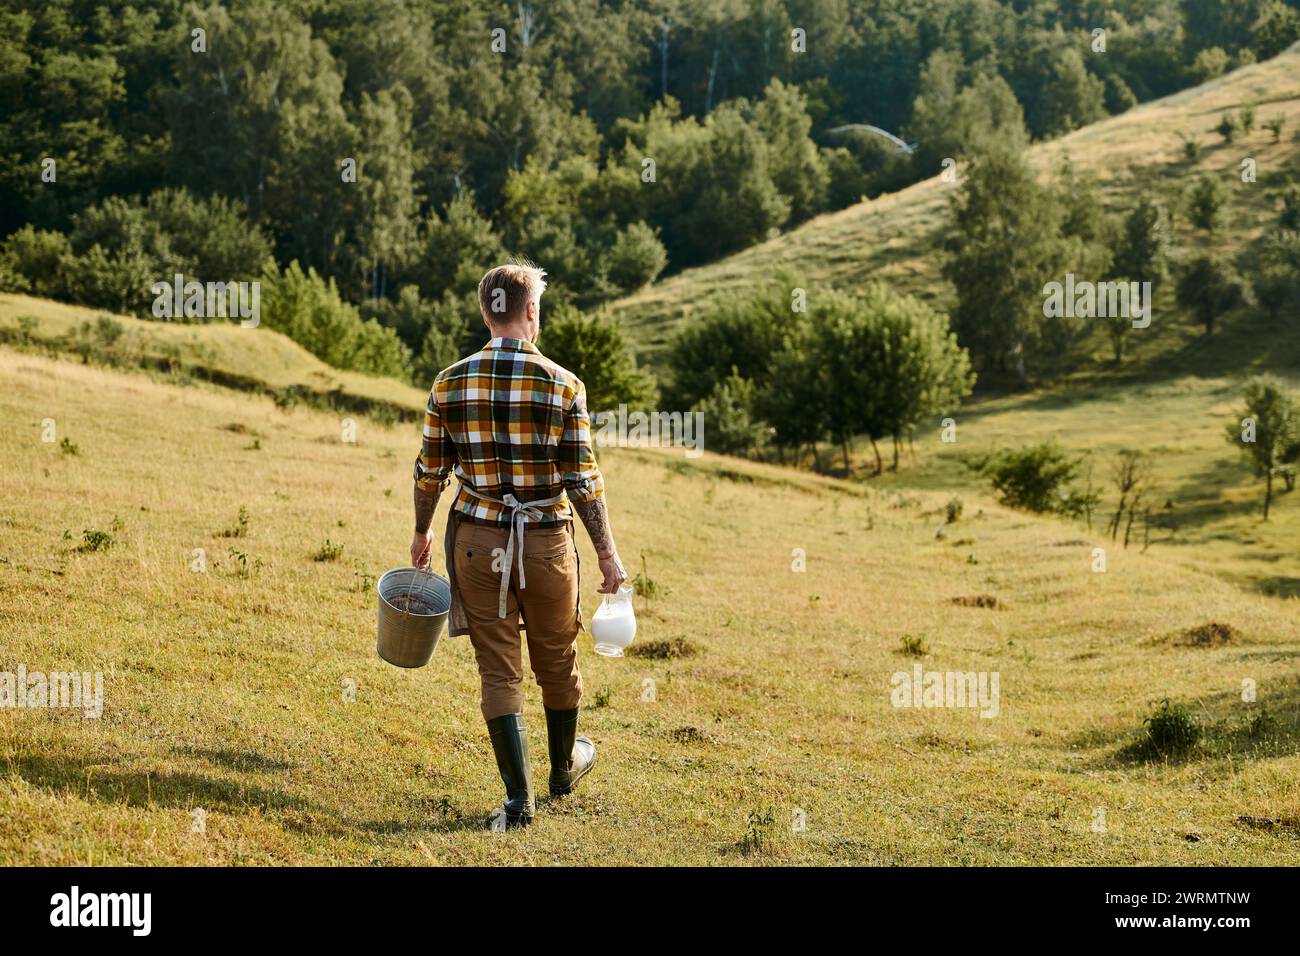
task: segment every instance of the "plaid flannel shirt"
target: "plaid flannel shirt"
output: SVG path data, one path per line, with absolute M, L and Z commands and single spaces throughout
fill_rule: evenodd
M 542 527 L 560 523 L 571 515 L 569 498 L 585 503 L 603 496 L 603 481 L 592 447 L 584 384 L 576 376 L 543 356 L 531 342 L 496 336 L 481 350 L 442 371 L 435 379 L 427 404 L 422 449 L 413 469 L 416 482 L 425 493 L 446 487 L 451 473 L 479 493 L 500 500 L 509 492 L 523 503 L 568 494 L 559 504 L 544 509 L 546 517 L 532 525 Z M 472 497 L 459 487 L 451 508 L 481 523 L 509 526 L 509 514 L 501 504 Z

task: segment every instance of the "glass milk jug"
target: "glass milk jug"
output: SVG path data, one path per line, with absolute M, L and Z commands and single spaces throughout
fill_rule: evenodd
M 632 643 L 636 632 L 636 622 L 632 605 L 633 587 L 624 584 L 616 593 L 603 595 L 603 601 L 592 616 L 591 629 L 595 653 L 612 658 L 622 656 L 624 649 Z

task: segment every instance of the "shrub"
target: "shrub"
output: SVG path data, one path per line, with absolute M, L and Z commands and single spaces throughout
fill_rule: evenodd
M 1222 186 L 1217 180 L 1203 174 L 1198 179 L 1191 190 L 1188 201 L 1188 216 L 1193 225 L 1212 233 L 1217 227 L 1227 198 Z
M 1159 709 L 1143 721 L 1147 734 L 1147 743 L 1157 754 L 1166 755 L 1182 754 L 1192 749 L 1200 739 L 1202 731 L 1199 721 L 1181 704 L 1173 704 L 1166 698 Z
M 1071 455 L 1052 440 L 1040 444 L 997 452 L 984 462 L 982 470 L 1005 505 L 1039 513 L 1066 510 L 1070 497 L 1068 485 L 1079 475 L 1082 458 Z
M 79 546 L 78 550 L 89 553 L 107 551 L 116 543 L 116 539 L 110 533 L 94 529 L 83 529 L 83 543 Z
M 410 376 L 410 354 L 395 332 L 374 320 L 362 321 L 358 309 L 342 299 L 333 280 L 324 280 L 311 268 L 305 272 L 295 260 L 281 274 L 269 266 L 263 277 L 262 308 L 263 321 L 268 327 L 282 332 L 333 367 L 408 380 Z
M 35 296 L 58 297 L 66 294 L 66 271 L 73 256 L 71 246 L 66 236 L 58 232 L 39 230 L 30 225 L 26 225 L 4 239 L 0 246 L 0 280 L 5 288 L 19 292 L 29 292 Z
M 312 559 L 317 562 L 330 562 L 338 560 L 342 556 L 343 545 L 334 543 L 327 537 L 321 547 L 311 555 Z
M 921 657 L 925 656 L 928 652 L 928 647 L 923 635 L 904 634 L 900 639 L 900 652 L 906 656 Z

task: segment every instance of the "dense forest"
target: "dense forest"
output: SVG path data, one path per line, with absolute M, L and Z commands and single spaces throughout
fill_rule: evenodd
M 463 0 L 255 0 L 218 4 L 0 0 L 0 286 L 149 317 L 152 284 L 177 272 L 196 280 L 261 279 L 274 323 L 333 364 L 423 381 L 479 337 L 472 290 L 483 269 L 509 253 L 533 257 L 551 274 L 550 306 L 569 318 L 658 277 L 742 249 L 814 215 L 940 173 L 945 158 L 973 159 L 986 147 L 1051 137 L 1281 50 L 1300 37 L 1300 12 L 1282 0 L 647 0 L 492 3 Z

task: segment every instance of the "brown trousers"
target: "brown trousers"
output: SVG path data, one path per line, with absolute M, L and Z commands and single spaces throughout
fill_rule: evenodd
M 525 535 L 524 564 L 526 588 L 519 588 L 517 560 L 512 570 L 505 618 L 498 617 L 501 570 L 509 530 L 460 520 L 454 535 L 454 579 L 466 616 L 481 679 L 481 710 L 486 719 L 523 711 L 522 652 L 518 618 L 521 612 L 528 643 L 530 664 L 541 690 L 546 708 L 566 710 L 579 706 L 583 685 L 577 663 L 578 607 L 578 560 L 571 522 L 548 528 L 529 528 Z

